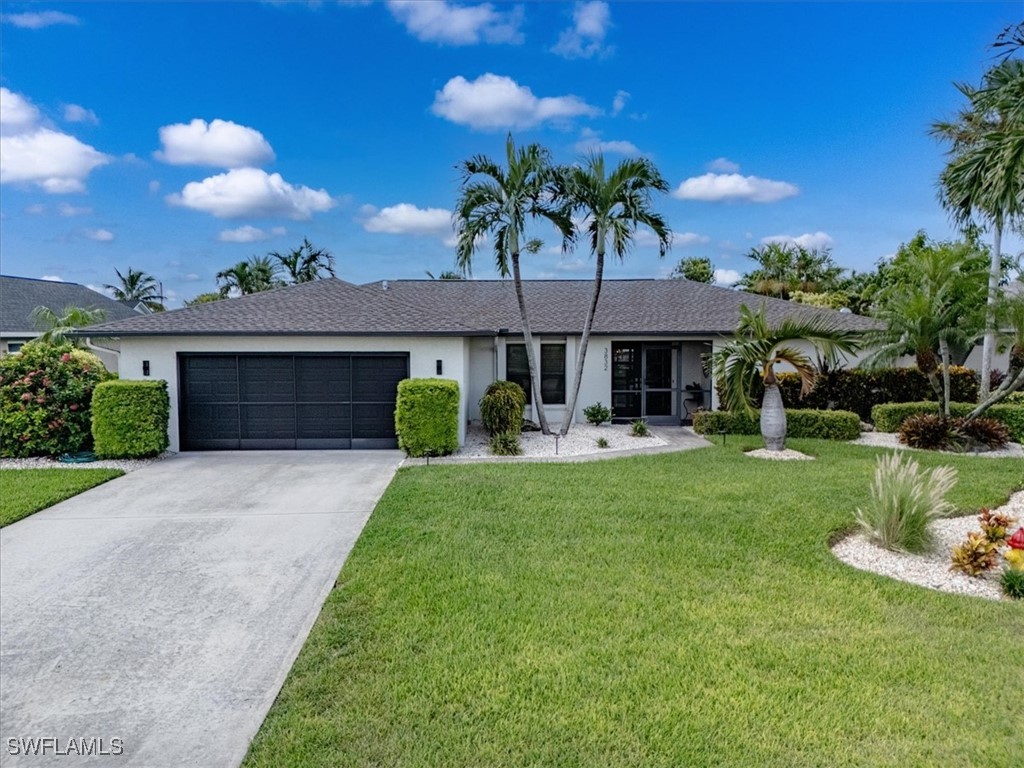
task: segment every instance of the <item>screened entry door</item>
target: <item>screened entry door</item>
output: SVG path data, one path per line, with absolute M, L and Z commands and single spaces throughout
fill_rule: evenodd
M 675 353 L 671 345 L 640 342 L 613 342 L 612 347 L 612 410 L 616 419 L 633 419 L 642 418 L 671 422 L 675 414 L 678 388 L 673 386 L 674 378 Z

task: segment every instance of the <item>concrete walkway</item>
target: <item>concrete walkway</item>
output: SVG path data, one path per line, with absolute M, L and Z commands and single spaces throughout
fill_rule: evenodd
M 344 561 L 402 458 L 398 451 L 256 452 L 181 454 L 103 485 L 0 530 L 0 766 L 80 765 L 229 767 L 239 764 L 296 657 Z M 66 754 L 73 739 L 113 752 L 119 738 L 122 756 L 58 756 L 51 741 L 47 757 L 13 755 L 9 739 L 51 738 Z

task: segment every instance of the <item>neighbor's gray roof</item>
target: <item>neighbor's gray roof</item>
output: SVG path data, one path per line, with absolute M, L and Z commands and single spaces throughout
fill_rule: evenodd
M 0 276 L 0 333 L 22 333 L 34 331 L 35 326 L 30 314 L 37 306 L 45 306 L 59 313 L 66 307 L 73 306 L 88 309 L 103 309 L 106 313 L 106 321 L 115 321 L 140 316 L 134 310 L 85 286 L 78 284 L 11 276 Z
M 512 281 L 387 281 L 358 285 L 332 278 L 182 309 L 99 324 L 88 329 L 88 336 L 206 335 L 492 335 L 505 331 L 515 334 L 522 330 Z M 786 317 L 831 317 L 840 327 L 859 331 L 873 326 L 873 320 L 683 280 L 609 280 L 604 283 L 593 330 L 596 334 L 692 334 L 731 333 L 736 327 L 741 303 L 755 307 L 764 301 L 770 323 Z M 524 283 L 532 331 L 539 334 L 579 334 L 592 290 L 591 281 L 539 280 Z

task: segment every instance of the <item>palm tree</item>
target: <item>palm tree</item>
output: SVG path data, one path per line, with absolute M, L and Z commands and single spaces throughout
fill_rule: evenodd
M 106 312 L 102 309 L 89 309 L 71 305 L 64 307 L 59 313 L 46 306 L 38 306 L 32 311 L 31 316 L 36 329 L 42 332 L 35 340 L 46 344 L 61 345 L 69 341 L 80 347 L 84 345 L 83 340 L 76 338 L 70 341 L 65 335 L 70 331 L 101 322 L 106 318 Z
M 309 282 L 329 276 L 335 277 L 335 259 L 327 250 L 315 247 L 305 238 L 300 246 L 286 254 L 272 252 L 268 255 L 277 261 L 280 267 L 286 273 L 288 282 L 293 283 L 300 283 Z
M 667 192 L 670 186 L 648 159 L 625 159 L 607 175 L 603 154 L 597 153 L 589 156 L 584 163 L 561 171 L 559 196 L 565 199 L 574 214 L 582 217 L 596 265 L 593 291 L 580 340 L 571 393 L 560 430 L 562 436 L 568 433 L 576 406 L 589 339 L 602 287 L 604 263 L 610 240 L 612 254 L 622 261 L 629 252 L 638 226 L 643 225 L 652 230 L 657 238 L 660 257 L 664 257 L 671 245 L 672 233 L 661 215 L 651 209 L 652 192 Z
M 785 449 L 786 415 L 774 368 L 777 363 L 790 364 L 802 378 L 801 396 L 808 394 L 815 384 L 817 372 L 811 358 L 796 345 L 811 344 L 821 359 L 831 365 L 837 362 L 840 354 L 853 354 L 859 346 L 856 333 L 839 329 L 824 315 L 805 319 L 794 317 L 785 319 L 775 327 L 768 325 L 763 304 L 756 313 L 746 305 L 740 306 L 740 320 L 735 337 L 711 355 L 712 373 L 720 389 L 724 405 L 730 410 L 753 411 L 752 394 L 758 381 L 764 385 L 764 393 L 760 416 L 760 428 L 767 450 L 777 451 Z
M 931 131 L 934 136 L 950 144 L 948 164 L 939 176 L 939 200 L 960 226 L 969 225 L 975 215 L 993 227 L 993 248 L 989 273 L 987 307 L 981 369 L 980 399 L 984 400 L 989 392 L 992 357 L 996 342 L 996 307 L 998 303 L 1002 261 L 1001 256 L 1002 235 L 1006 227 L 1019 224 L 1024 218 L 1024 62 L 1007 58 L 985 73 L 980 89 L 961 82 L 955 86 L 968 100 L 968 106 L 960 112 L 955 121 L 934 123 Z
M 526 227 L 529 219 L 542 218 L 551 222 L 562 237 L 564 250 L 572 238 L 574 230 L 568 211 L 552 202 L 555 175 L 548 151 L 536 143 L 517 149 L 510 133 L 506 142 L 506 168 L 483 155 L 477 155 L 459 165 L 462 176 L 461 193 L 456 205 L 455 221 L 457 237 L 456 264 L 464 274 L 470 274 L 473 255 L 488 233 L 493 237 L 496 268 L 502 277 L 512 275 L 522 324 L 531 383 L 533 403 L 543 434 L 551 434 L 544 410 L 539 376 L 520 271 L 521 252 L 535 253 L 542 246 L 539 240 L 527 238 Z
M 757 262 L 760 266 L 743 276 L 737 286 L 748 292 L 788 299 L 793 291 L 816 293 L 832 291 L 839 287 L 842 268 L 835 264 L 829 249 L 810 249 L 795 244 L 772 242 L 753 248 L 746 255 Z
M 152 311 L 164 311 L 163 297 L 159 282 L 155 277 L 141 270 L 134 270 L 129 266 L 126 275 L 122 275 L 119 270 L 115 270 L 119 280 L 119 285 L 107 284 L 103 287 L 110 291 L 115 300 L 135 305 L 141 303 Z
M 278 277 L 280 268 L 277 262 L 269 256 L 254 256 L 218 273 L 216 277 L 221 295 L 226 297 L 233 292 L 244 295 L 260 292 L 280 287 L 284 284 Z

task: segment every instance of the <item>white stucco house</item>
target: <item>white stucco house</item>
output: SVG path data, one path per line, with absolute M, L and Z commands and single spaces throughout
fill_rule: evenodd
M 480 418 L 478 402 L 491 380 L 510 379 L 530 388 L 520 318 L 512 281 L 382 281 L 360 286 L 332 278 L 192 307 L 96 325 L 79 332 L 92 340 L 119 339 L 121 379 L 166 379 L 171 403 L 169 434 L 171 450 L 271 448 L 364 448 L 396 446 L 393 417 L 396 383 L 407 376 L 456 379 L 460 387 L 460 443 L 468 421 Z M 604 285 L 585 364 L 575 420 L 582 420 L 582 408 L 599 401 L 612 407 L 617 418 L 681 424 L 695 408 L 715 406 L 713 389 L 703 371 L 702 358 L 734 331 L 742 304 L 764 304 L 771 323 L 788 316 L 828 316 L 845 329 L 864 330 L 873 324 L 869 319 L 683 280 L 607 280 Z M 591 281 L 537 281 L 524 284 L 548 419 L 556 426 L 564 417 L 566 393 L 572 382 L 579 335 L 592 288 Z

